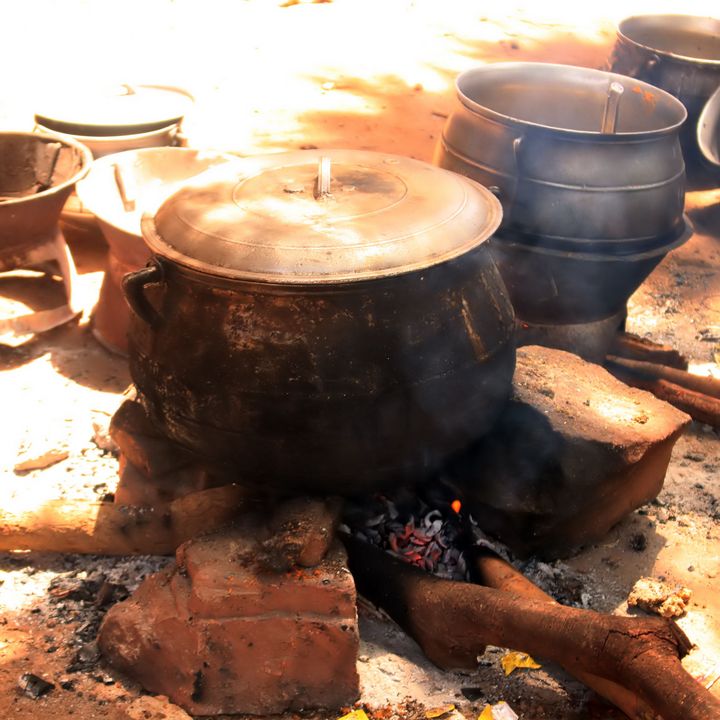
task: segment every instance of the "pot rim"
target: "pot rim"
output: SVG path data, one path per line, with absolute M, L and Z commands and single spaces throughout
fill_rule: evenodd
M 129 149 L 102 156 L 94 161 L 94 167 L 100 171 L 103 167 L 127 160 L 141 158 L 145 156 L 173 154 L 179 156 L 183 154 L 188 155 L 207 155 L 220 160 L 231 162 L 236 158 L 230 153 L 206 149 L 169 146 Z M 94 176 L 88 176 L 76 187 L 76 193 L 85 211 L 83 217 L 91 217 L 125 234 L 132 236 L 142 243 L 141 219 L 138 219 L 137 228 L 131 229 L 129 223 L 124 226 L 117 222 L 117 218 L 106 212 L 106 208 L 97 208 L 99 203 L 95 202 L 97 194 L 93 192 L 93 182 Z M 208 168 L 175 182 L 188 182 L 213 166 L 209 164 Z M 176 187 L 171 193 L 176 191 Z
M 711 16 L 707 16 L 672 13 L 649 13 L 629 16 L 618 23 L 617 33 L 618 37 L 637 47 L 664 58 L 705 67 L 720 67 L 720 59 L 703 58 L 685 55 L 647 45 L 634 39 L 623 30 L 623 26 L 632 21 L 639 21 L 645 19 L 666 20 L 674 25 L 689 20 L 697 20 L 712 21 L 720 34 L 720 19 Z
M 3 200 L 2 206 L 16 205 L 56 194 L 74 185 L 88 174 L 93 162 L 93 155 L 89 148 L 74 138 L 59 137 L 51 133 L 46 133 L 22 131 L 1 131 L 0 138 L 14 137 L 21 137 L 39 139 L 49 142 L 59 142 L 78 151 L 82 158 L 82 165 L 76 173 L 65 181 L 40 192 L 31 195 Z
M 687 118 L 687 111 L 684 105 L 674 96 L 662 89 L 640 80 L 616 73 L 579 66 L 555 63 L 531 62 L 510 62 L 492 63 L 467 69 L 457 77 L 455 83 L 456 94 L 462 105 L 475 114 L 482 115 L 500 124 L 530 129 L 534 131 L 564 136 L 570 139 L 576 138 L 581 141 L 589 139 L 602 142 L 612 142 L 649 139 L 659 136 L 673 133 L 681 127 Z M 523 68 L 541 68 L 546 72 L 574 72 L 597 78 L 603 77 L 610 81 L 615 81 L 624 85 L 629 82 L 651 93 L 656 93 L 678 112 L 679 118 L 675 123 L 656 129 L 639 131 L 604 133 L 600 130 L 584 130 L 548 125 L 527 120 L 503 113 L 474 101 L 462 90 L 461 85 L 474 75 L 492 71 L 517 70 Z
M 83 135 L 63 132 L 49 127 L 36 120 L 35 127 L 39 129 L 40 133 L 57 136 L 64 139 L 65 138 L 73 139 L 81 143 L 108 144 L 115 142 L 130 142 L 142 140 L 152 137 L 161 136 L 175 130 L 180 130 L 181 121 L 174 122 L 164 126 L 143 132 L 130 134 L 108 135 Z
M 247 276 L 237 277 L 212 273 L 193 267 L 170 256 L 150 248 L 151 258 L 146 265 L 159 264 L 163 272 L 176 272 L 195 281 L 218 287 L 245 288 L 277 294 L 295 294 L 299 292 L 325 293 L 334 294 L 341 292 L 349 292 L 358 291 L 367 286 L 375 286 L 380 283 L 409 279 L 414 275 L 426 271 L 431 272 L 483 251 L 487 252 L 492 248 L 486 243 L 495 237 L 494 233 L 485 240 L 471 249 L 428 265 L 423 265 L 409 269 L 403 268 L 398 272 L 390 274 L 381 274 L 371 277 L 359 277 L 355 276 L 324 278 L 314 281 L 303 278 L 299 280 L 283 282 Z M 147 219 L 152 220 L 152 216 L 148 214 L 143 217 L 143 221 Z

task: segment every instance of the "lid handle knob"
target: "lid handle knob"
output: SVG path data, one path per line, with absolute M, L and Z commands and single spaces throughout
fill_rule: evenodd
M 319 158 L 318 167 L 318 173 L 313 194 L 316 200 L 323 199 L 330 196 L 331 174 L 331 158 L 323 156 Z

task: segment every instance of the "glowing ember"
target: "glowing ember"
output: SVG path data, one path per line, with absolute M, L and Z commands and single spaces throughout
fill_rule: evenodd
M 457 580 L 468 580 L 465 555 L 461 549 L 461 531 L 458 514 L 461 502 L 456 499 L 451 506 L 455 513 L 443 513 L 438 509 L 431 507 L 415 496 L 407 498 L 398 498 L 392 500 L 382 496 L 362 507 L 354 507 L 346 516 L 347 525 L 340 529 L 352 534 L 359 539 L 380 547 L 395 557 L 441 577 Z

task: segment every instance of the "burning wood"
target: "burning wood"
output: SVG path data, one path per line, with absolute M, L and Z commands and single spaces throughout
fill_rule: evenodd
M 463 551 L 458 547 L 461 530 L 458 520 L 450 515 L 428 505 L 417 496 L 407 496 L 397 503 L 388 497 L 378 496 L 367 507 L 361 508 L 357 506 L 348 513 L 348 524 L 340 528 L 360 539 L 386 551 L 393 556 L 443 578 L 459 580 L 467 580 L 467 564 Z M 455 500 L 451 506 L 460 509 L 460 500 Z

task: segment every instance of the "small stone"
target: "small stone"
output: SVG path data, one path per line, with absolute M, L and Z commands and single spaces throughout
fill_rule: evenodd
M 114 454 L 118 452 L 119 448 L 111 436 L 109 428 L 109 421 L 103 422 L 94 421 L 92 424 L 93 428 L 93 432 L 92 441 L 100 450 Z

